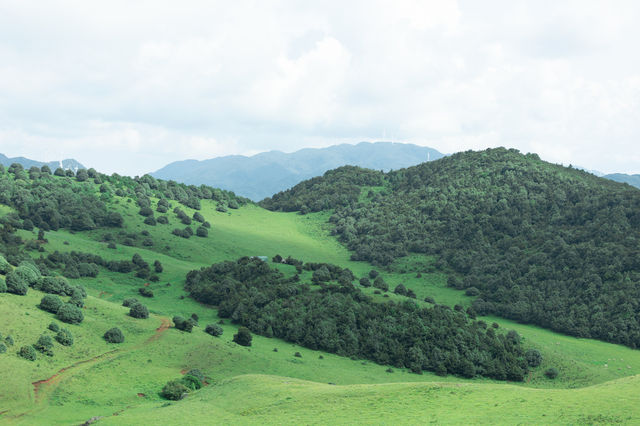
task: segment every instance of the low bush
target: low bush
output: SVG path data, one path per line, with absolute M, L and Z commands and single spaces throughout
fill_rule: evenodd
M 188 332 L 192 332 L 193 326 L 196 325 L 195 321 L 192 319 L 186 319 L 180 316 L 174 316 L 173 319 L 174 324 L 176 329 L 177 329 Z
M 7 350 L 7 348 L 5 344 L 1 342 L 0 343 L 0 354 L 2 354 L 6 352 Z
M 192 375 L 186 374 L 181 380 L 184 385 L 189 389 L 193 391 L 193 390 L 197 390 L 201 388 L 203 383 L 202 382 L 198 377 Z
M 53 339 L 48 335 L 41 335 L 38 340 L 33 346 L 36 350 L 48 356 L 53 356 Z
M 51 322 L 48 327 L 48 329 L 52 331 L 57 333 L 60 329 L 59 325 L 57 323 L 53 322 Z
M 465 290 L 465 295 L 470 296 L 477 296 L 480 294 L 480 290 L 475 287 L 470 287 Z
M 552 367 L 545 371 L 545 376 L 550 379 L 555 379 L 559 375 L 559 371 L 556 368 Z
M 163 388 L 161 392 L 161 396 L 167 399 L 172 400 L 179 400 L 183 398 L 190 390 L 183 384 L 181 380 L 172 380 L 167 383 Z
M 135 304 L 140 302 L 135 298 L 128 298 L 123 300 L 122 306 L 126 307 L 130 307 Z
M 36 289 L 50 294 L 67 295 L 67 296 L 71 295 L 73 291 L 73 287 L 69 283 L 66 278 L 58 276 L 54 277 L 46 276 L 42 277 L 34 287 Z
M 0 293 L 2 293 L 7 292 L 7 288 L 6 283 L 4 279 L 5 278 L 0 278 Z
M 395 294 L 405 296 L 407 295 L 407 291 L 406 287 L 402 284 L 399 284 L 395 287 L 394 292 Z
M 131 306 L 129 314 L 132 317 L 140 319 L 145 319 L 149 317 L 149 313 L 148 308 L 140 303 L 136 303 Z
M 530 349 L 526 351 L 525 356 L 527 362 L 530 367 L 538 367 L 542 362 L 543 358 L 539 350 L 535 349 Z
M 32 287 L 40 279 L 41 275 L 39 269 L 33 264 L 29 262 L 21 262 L 19 266 L 13 270 L 23 278 L 27 285 Z
M 125 338 L 122 332 L 119 328 L 115 327 L 106 331 L 103 337 L 109 343 L 123 343 Z
M 153 292 L 150 288 L 146 287 L 142 287 L 138 290 L 140 294 L 140 295 L 147 298 L 150 298 L 154 297 L 154 293 Z
M 199 379 L 202 384 L 204 384 L 205 380 L 205 376 L 203 372 L 198 369 L 191 369 L 185 374 L 187 375 L 194 376 Z
M 216 324 L 208 324 L 205 329 L 205 332 L 211 335 L 216 337 L 219 336 L 223 334 L 223 328 Z
M 57 312 L 57 318 L 62 321 L 67 323 L 74 324 L 79 324 L 84 320 L 84 316 L 80 308 L 70 303 L 65 303 L 67 304 L 63 304 Z
M 58 332 L 55 337 L 55 340 L 59 343 L 64 346 L 72 346 L 74 342 L 74 339 L 72 333 L 67 329 L 63 328 L 58 331 Z
M 52 313 L 57 313 L 60 308 L 63 304 L 63 302 L 57 295 L 47 294 L 42 298 L 40 303 L 38 307 L 43 310 Z
M 242 346 L 251 346 L 252 340 L 252 335 L 249 329 L 243 326 L 239 328 L 237 333 L 233 335 L 233 341 L 238 344 Z
M 7 292 L 19 295 L 26 295 L 28 290 L 28 285 L 23 276 L 14 270 L 11 271 L 6 274 L 6 282 Z
M 5 258 L 4 256 L 0 255 L 0 274 L 4 275 L 8 273 L 8 272 L 12 270 L 12 268 L 10 264 Z
M 199 226 L 196 231 L 196 235 L 199 237 L 203 237 L 204 238 L 208 236 L 208 229 L 203 226 Z
M 30 361 L 34 361 L 37 359 L 37 355 L 36 351 L 33 346 L 28 345 L 30 346 L 25 346 L 21 347 L 18 353 L 19 356 L 25 359 Z

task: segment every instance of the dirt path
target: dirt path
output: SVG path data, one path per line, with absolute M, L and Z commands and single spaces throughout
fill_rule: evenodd
M 148 345 L 158 340 L 167 329 L 169 329 L 171 322 L 168 318 L 161 317 L 161 325 L 156 329 L 154 334 L 141 344 L 125 349 L 115 349 L 85 360 L 81 360 L 69 366 L 60 369 L 57 373 L 46 379 L 33 382 L 34 390 L 34 399 L 36 404 L 42 403 L 42 397 L 45 390 L 49 393 L 55 389 L 58 383 L 68 376 L 71 372 L 79 367 L 89 364 L 96 363 L 106 359 L 110 359 L 114 356 L 139 349 Z
M 40 380 L 32 383 L 34 387 L 34 397 L 37 403 L 40 395 L 40 391 L 43 386 L 51 385 L 56 383 L 60 381 L 60 376 L 67 371 L 78 367 L 82 365 L 98 361 L 110 355 L 121 351 L 120 349 L 117 349 L 101 354 L 89 359 L 79 361 L 69 366 L 65 367 L 61 369 L 55 374 L 47 379 Z
M 171 321 L 167 318 L 163 317 L 161 319 L 162 323 L 161 323 L 160 327 L 157 328 L 155 332 L 145 343 L 145 345 L 153 342 L 159 339 L 164 332 L 168 329 L 169 329 L 171 325 Z

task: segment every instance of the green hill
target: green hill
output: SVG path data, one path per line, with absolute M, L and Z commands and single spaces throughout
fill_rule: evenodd
M 220 313 L 218 308 L 191 299 L 184 286 L 189 272 L 246 256 L 291 257 L 304 261 L 303 266 L 269 262 L 269 269 L 280 271 L 285 278 L 299 275 L 299 286 L 310 285 L 310 291 L 321 292 L 324 286 L 340 289 L 339 279 L 314 285 L 315 264 L 348 268 L 356 278 L 369 277 L 373 268 L 392 291 L 401 284 L 416 295 L 416 299 L 352 281 L 362 298 L 375 303 L 415 304 L 416 309 L 432 309 L 434 303 L 468 310 L 477 298 L 446 284 L 449 276 L 458 276 L 432 256 L 417 252 L 396 260 L 386 269 L 361 260 L 351 260 L 351 252 L 332 235 L 331 213 L 322 211 L 304 215 L 269 211 L 229 194 L 205 188 L 182 186 L 145 177 L 134 179 L 96 174 L 90 178 L 13 172 L 0 174 L 0 251 L 9 262 L 0 262 L 0 281 L 13 283 L 16 274 L 27 281 L 34 264 L 42 276 L 65 277 L 68 287 L 61 286 L 60 300 L 82 304 L 83 322 L 68 324 L 56 319 L 56 314 L 38 308 L 51 281 L 37 278 L 24 295 L 0 292 L 0 332 L 14 341 L 0 357 L 0 424 L 79 424 L 86 422 L 128 424 L 295 423 L 414 423 L 432 421 L 443 423 L 587 423 L 638 422 L 637 377 L 640 373 L 640 352 L 627 347 L 563 334 L 487 315 L 464 321 L 469 324 L 483 322 L 502 336 L 514 329 L 520 337 L 523 351 L 538 349 L 542 364 L 530 368 L 522 382 L 512 383 L 481 377 L 439 376 L 427 370 L 415 375 L 408 367 L 374 363 L 365 356 L 349 356 L 306 347 L 294 341 L 254 334 L 250 348 L 232 342 L 241 322 Z M 206 375 L 204 388 L 190 392 L 182 401 L 168 401 L 159 394 L 167 382 L 182 378 L 194 368 Z M 42 336 L 57 336 L 49 327 L 52 322 L 71 331 L 75 341 L 68 347 L 54 339 L 50 356 L 38 351 L 35 362 L 18 356 L 21 347 L 34 345 Z M 148 319 L 132 318 L 122 300 L 135 297 L 151 311 Z M 173 317 L 198 318 L 191 333 L 175 329 Z M 95 211 L 97 216 L 117 214 L 120 221 L 93 220 L 93 225 L 81 220 L 85 211 Z M 115 326 L 124 332 L 124 343 L 107 343 L 102 335 Z M 224 334 L 215 338 L 204 331 L 209 324 L 219 325 Z M 75 286 L 86 288 L 87 296 L 74 300 Z M 554 367 L 559 375 L 553 380 L 544 373 Z M 59 216 L 51 216 L 46 208 L 55 205 Z M 385 190 L 385 185 L 370 188 L 374 194 Z M 197 236 L 200 226 L 207 229 L 207 236 Z M 52 227 L 51 217 L 58 217 L 57 230 Z
M 455 271 L 448 281 L 449 286 L 481 295 L 472 306 L 477 313 L 492 313 L 526 323 L 533 323 L 579 337 L 591 337 L 636 347 L 640 345 L 640 262 L 640 194 L 636 189 L 596 177 L 588 173 L 543 162 L 534 154 L 525 155 L 501 148 L 478 152 L 459 153 L 433 162 L 388 173 L 346 167 L 329 172 L 322 177 L 305 182 L 260 203 L 271 210 L 306 212 L 333 209 L 330 221 L 340 240 L 352 251 L 354 260 L 364 260 L 393 269 L 394 263 L 411 254 L 419 253 L 437 257 L 437 265 Z

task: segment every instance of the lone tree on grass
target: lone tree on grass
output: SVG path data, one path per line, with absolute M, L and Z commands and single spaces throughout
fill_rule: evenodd
M 145 319 L 149 317 L 149 313 L 148 308 L 140 303 L 136 303 L 131 306 L 129 314 L 132 317 L 141 319 Z
M 115 327 L 106 331 L 103 337 L 109 343 L 123 343 L 125 338 L 122 332 L 119 328 Z
M 219 336 L 223 334 L 223 328 L 216 324 L 208 324 L 205 329 L 205 332 L 215 337 Z
M 172 380 L 165 385 L 161 391 L 161 395 L 165 398 L 171 400 L 179 400 L 183 398 L 190 390 L 183 384 L 181 380 Z
M 252 335 L 249 329 L 245 327 L 240 327 L 237 332 L 233 337 L 233 341 L 238 344 L 244 346 L 251 346 L 252 339 Z

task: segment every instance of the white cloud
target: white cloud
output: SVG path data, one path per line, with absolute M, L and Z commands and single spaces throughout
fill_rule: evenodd
M 269 2 L 149 1 L 99 3 L 74 1 L 5 3 L 0 6 L 0 153 L 52 160 L 66 155 L 108 172 L 137 174 L 156 169 L 171 161 L 274 149 L 293 150 L 306 146 L 391 138 L 429 145 L 446 152 L 502 145 L 540 153 L 546 159 L 606 171 L 640 172 L 640 156 L 634 148 L 640 136 L 640 56 L 635 54 L 640 8 L 635 2 L 578 1 L 574 2 L 376 1 L 305 3 L 284 1 Z

